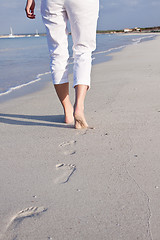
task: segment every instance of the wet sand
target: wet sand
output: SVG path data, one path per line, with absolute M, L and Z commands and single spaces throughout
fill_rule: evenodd
M 10 240 L 43 240 L 47 239 L 64 240 L 74 239 L 79 240 L 138 240 L 159 240 L 160 232 L 159 224 L 160 220 L 159 210 L 160 206 L 160 152 L 159 148 L 160 136 L 160 56 L 159 52 L 160 44 L 160 36 L 154 40 L 126 47 L 123 51 L 114 53 L 112 61 L 93 66 L 92 75 L 92 85 L 86 100 L 86 118 L 89 124 L 96 129 L 82 130 L 75 130 L 72 125 L 63 124 L 63 113 L 51 82 L 44 89 L 1 104 L 0 123 L 0 130 L 1 134 L 0 143 L 1 160 L 0 165 L 0 201 L 1 205 L 0 212 L 0 238 Z M 74 93 L 71 88 L 71 98 L 73 103 Z

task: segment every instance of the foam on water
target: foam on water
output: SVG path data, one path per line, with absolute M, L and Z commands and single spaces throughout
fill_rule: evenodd
M 117 47 L 109 49 L 104 51 L 96 52 L 93 53 L 93 57 L 95 55 L 106 53 L 112 52 L 116 50 L 119 50 L 127 46 L 125 45 L 123 46 Z
M 148 40 L 155 38 L 155 35 L 150 35 L 152 36 L 147 36 L 141 37 L 137 39 L 132 39 L 133 42 L 137 44 L 143 41 Z
M 50 72 L 46 72 L 46 73 L 39 74 L 37 75 L 35 80 L 29 81 L 31 82 L 26 83 L 13 87 L 9 88 L 6 92 L 1 93 L 0 96 L 3 96 L 8 94 L 14 91 L 19 89 L 30 85 L 41 80 L 41 77 L 45 75 L 50 74 Z

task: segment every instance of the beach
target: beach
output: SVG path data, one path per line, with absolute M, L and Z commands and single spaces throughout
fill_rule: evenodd
M 160 137 L 160 81 L 160 56 L 159 52 L 160 44 L 160 35 L 153 40 L 127 46 L 122 51 L 111 54 L 113 60 L 94 65 L 92 71 L 92 83 L 86 99 L 86 118 L 89 124 L 94 129 L 77 130 L 71 125 L 64 124 L 63 112 L 51 82 L 47 83 L 44 87 L 38 91 L 4 102 L 0 104 L 0 130 L 1 134 L 0 143 L 1 160 L 0 165 L 0 201 L 1 205 L 0 212 L 0 240 L 43 240 L 47 239 L 62 240 L 159 240 L 160 232 L 159 224 L 160 220 L 160 173 L 160 151 L 159 147 Z M 74 90 L 70 89 L 72 104 L 74 100 Z M 72 87 L 72 73 L 70 77 Z

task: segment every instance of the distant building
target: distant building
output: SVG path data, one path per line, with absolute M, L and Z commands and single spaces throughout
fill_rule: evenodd
M 127 33 L 132 32 L 132 29 L 125 28 L 124 31 L 124 33 Z
M 135 27 L 134 30 L 140 32 L 142 30 L 139 28 Z

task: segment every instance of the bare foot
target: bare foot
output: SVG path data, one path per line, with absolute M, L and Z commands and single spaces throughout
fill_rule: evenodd
M 83 129 L 88 128 L 88 125 L 86 121 L 85 117 L 83 113 L 79 114 L 81 113 L 74 113 L 75 124 L 75 128 L 78 129 Z

